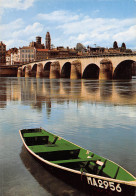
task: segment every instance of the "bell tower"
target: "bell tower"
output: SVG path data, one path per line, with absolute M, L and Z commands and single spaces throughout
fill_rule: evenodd
M 46 34 L 45 43 L 46 49 L 49 49 L 50 51 L 51 47 L 51 40 L 50 33 L 48 31 Z

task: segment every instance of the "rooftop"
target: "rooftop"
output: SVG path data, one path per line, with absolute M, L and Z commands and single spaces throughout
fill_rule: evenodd
M 22 48 L 20 47 L 19 49 L 35 49 L 35 47 L 23 46 Z
M 0 45 L 2 45 L 7 46 L 1 41 L 0 40 Z
M 50 51 L 47 49 L 36 49 L 36 51 L 41 51 L 45 52 L 46 51 Z

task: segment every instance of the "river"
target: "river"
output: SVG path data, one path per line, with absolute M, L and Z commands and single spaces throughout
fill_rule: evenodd
M 80 192 L 51 174 L 46 170 L 35 160 L 28 153 L 23 146 L 19 133 L 19 129 L 37 127 L 41 127 L 64 138 L 98 154 L 112 160 L 122 166 L 134 175 L 136 176 L 135 165 L 136 167 L 136 77 L 129 81 L 125 80 L 104 81 L 94 80 L 88 80 L 50 79 L 22 78 L 0 78 L 0 196 L 38 196 L 48 196 L 52 195 L 59 196 L 63 196 L 67 195 L 72 196 L 83 196 L 86 194 Z

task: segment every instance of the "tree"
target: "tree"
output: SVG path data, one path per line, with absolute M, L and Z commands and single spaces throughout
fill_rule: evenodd
M 86 49 L 86 48 L 83 44 L 79 43 L 77 43 L 76 48 L 76 50 L 81 52 L 82 51 Z
M 118 47 L 117 41 L 114 41 L 113 46 L 114 49 L 117 49 Z
M 122 49 L 126 49 L 126 44 L 123 42 L 121 46 Z

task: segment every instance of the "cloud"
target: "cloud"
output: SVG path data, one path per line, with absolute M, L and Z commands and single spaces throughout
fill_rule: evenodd
M 118 19 L 98 18 L 89 18 L 86 17 L 82 19 L 74 22 L 65 23 L 61 24 L 56 28 L 60 29 L 64 29 L 63 30 L 66 34 L 77 33 L 83 33 L 91 31 L 90 32 L 90 33 L 95 32 L 102 32 L 111 31 L 118 32 L 123 29 L 129 27 L 131 25 L 135 24 L 135 19 L 128 19 L 122 20 Z
M 7 50 L 9 48 L 18 47 L 21 46 L 19 47 L 23 46 L 26 46 L 30 43 L 28 41 L 21 39 L 23 40 L 19 39 L 14 38 L 7 40 L 4 41 L 4 42 L 6 45 Z
M 35 0 L 0 0 L 0 21 L 2 20 L 2 16 L 4 15 L 5 10 L 8 10 L 6 9 L 11 10 L 11 9 L 18 10 L 26 10 L 34 5 Z
M 11 22 L 7 24 L 1 24 L 0 27 L 0 35 L 1 41 L 2 39 L 7 46 L 7 48 L 12 46 L 12 42 L 14 45 L 14 41 L 12 40 L 17 40 L 17 38 L 12 36 L 12 34 L 16 31 L 18 31 L 24 27 L 24 21 L 20 18 L 16 19 L 16 20 Z
M 4 9 L 0 7 L 0 21 L 1 21 L 3 13 L 4 13 Z
M 5 8 L 3 9 L 12 8 L 20 10 L 25 10 L 32 6 L 33 6 L 35 0 L 0 0 L 0 8 Z
M 123 42 L 123 40 L 129 41 L 134 40 L 136 40 L 136 25 L 134 25 L 124 31 L 118 33 L 113 36 L 114 39 L 119 41 L 122 42 Z
M 37 19 L 44 20 L 52 22 L 58 22 L 63 23 L 73 21 L 77 21 L 79 19 L 80 15 L 71 13 L 72 12 L 61 10 L 57 10 L 59 11 L 55 11 L 48 14 L 44 14 L 40 13 L 37 15 Z
M 84 16 L 78 15 L 77 20 L 74 21 L 62 22 L 56 26 L 56 29 L 61 31 L 63 35 L 64 36 L 68 38 L 65 38 L 68 46 L 68 42 L 71 43 L 73 42 L 74 46 L 77 42 L 80 42 L 86 45 L 91 44 L 97 43 L 99 45 L 106 47 L 111 47 L 112 44 L 114 40 L 118 41 L 120 45 L 122 41 L 123 42 L 129 42 L 131 39 L 131 43 L 134 47 L 135 34 L 136 36 L 135 29 L 135 25 L 136 19 L 134 18 L 125 19 L 107 18 L 92 18 L 88 16 Z
M 16 20 L 11 22 L 7 24 L 1 24 L 0 28 L 0 32 L 4 32 L 3 35 L 4 37 L 8 34 L 9 37 L 9 30 L 10 28 L 10 32 L 11 34 L 14 30 L 19 29 L 22 27 L 23 27 L 24 23 L 22 19 L 20 18 L 16 19 Z
M 31 40 L 32 42 L 32 38 L 34 38 L 42 32 L 44 28 L 44 26 L 38 22 L 36 22 L 32 24 L 25 26 L 25 25 L 24 21 L 20 18 L 7 24 L 2 24 L 0 27 L 0 32 L 5 32 L 1 34 L 1 38 L 7 46 L 7 48 L 15 46 L 17 47 L 21 46 L 28 45 Z M 9 30 L 10 28 L 10 32 Z
M 57 46 L 61 44 L 61 45 L 73 47 L 79 42 L 87 46 L 88 45 L 93 46 L 95 42 L 97 46 L 111 47 L 114 41 L 116 40 L 120 46 L 122 42 L 126 42 L 127 47 L 135 48 L 136 32 L 136 19 L 134 18 L 123 19 L 111 18 L 101 18 L 95 17 L 91 18 L 91 17 L 87 15 L 83 15 L 82 13 L 75 13 L 65 10 L 57 10 L 52 12 L 43 14 L 44 13 L 40 13 L 35 17 L 35 21 L 31 24 L 27 24 L 27 21 L 24 22 L 23 19 L 20 18 L 13 21 L 8 24 L 2 24 L 0 27 L 0 32 L 4 32 L 0 37 L 7 44 L 7 49 L 15 40 L 19 40 L 17 46 L 24 45 L 22 43 L 23 39 L 25 44 L 33 40 L 38 35 L 42 36 L 44 34 L 45 26 L 50 31 L 53 44 Z M 20 1 L 14 0 L 13 2 L 21 3 L 25 3 L 27 1 Z M 29 1 L 30 3 L 35 1 Z M 96 12 L 100 12 L 97 9 Z
M 23 37 L 21 38 L 31 36 L 33 36 L 31 35 L 35 36 L 42 32 L 44 27 L 43 25 L 37 22 L 36 22 L 31 25 L 26 26 L 24 29 L 19 29 L 21 30 L 15 31 L 13 32 L 12 36 L 18 38 Z

